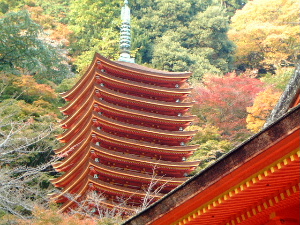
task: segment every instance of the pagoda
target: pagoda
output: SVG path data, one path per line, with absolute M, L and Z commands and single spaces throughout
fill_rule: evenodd
M 61 95 L 69 103 L 60 109 L 66 117 L 61 123 L 62 127 L 67 130 L 57 138 L 65 145 L 54 152 L 64 159 L 54 165 L 55 170 L 62 173 L 60 177 L 52 180 L 53 185 L 61 189 L 61 193 L 51 196 L 55 201 L 62 204 L 61 211 L 65 212 L 76 207 L 77 202 L 84 200 L 90 191 L 95 191 L 104 195 L 106 200 L 101 203 L 101 207 L 110 209 L 117 207 L 130 211 L 139 206 L 150 195 L 152 203 L 188 179 L 187 177 L 198 165 L 200 161 L 190 162 L 185 160 L 191 156 L 198 146 L 186 145 L 197 131 L 185 131 L 186 127 L 196 118 L 188 113 L 193 103 L 188 101 L 188 97 L 191 91 L 186 80 L 191 76 L 191 72 L 167 72 L 149 68 L 135 64 L 134 59 L 130 57 L 130 13 L 127 0 L 122 10 L 121 45 L 121 55 L 119 61 L 112 61 L 96 53 L 88 70 L 72 89 Z M 151 184 L 153 189 L 160 189 L 160 193 L 146 191 Z M 126 199 L 126 205 L 121 207 L 119 199 Z M 68 193 L 72 195 L 74 199 L 67 197 Z

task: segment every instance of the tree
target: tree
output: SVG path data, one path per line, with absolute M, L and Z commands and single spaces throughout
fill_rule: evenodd
M 115 1 L 78 0 L 70 1 L 70 11 L 68 15 L 70 20 L 69 22 L 70 28 L 74 33 L 71 37 L 72 42 L 71 47 L 73 56 L 77 57 L 76 64 L 79 70 L 84 70 L 89 64 L 96 50 L 108 58 L 115 59 L 118 57 L 119 47 L 119 28 L 121 24 L 120 16 L 121 0 Z
M 284 91 L 289 81 L 293 75 L 295 71 L 295 67 L 281 67 L 276 70 L 275 74 L 268 73 L 260 79 L 268 85 L 274 86 L 275 89 L 282 91 Z
M 9 11 L 20 10 L 21 7 L 25 5 L 25 1 L 27 0 L 0 0 L 0 16 L 1 16 L 8 12 Z
M 236 10 L 243 8 L 244 6 L 248 1 L 249 0 L 224 0 L 224 1 L 222 0 L 223 5 L 226 7 L 226 10 L 230 16 L 233 16 L 235 14 Z
M 196 144 L 201 146 L 195 151 L 195 153 L 187 160 L 192 161 L 197 160 L 201 160 L 201 163 L 193 173 L 194 174 L 205 168 L 214 162 L 224 154 L 229 151 L 232 147 L 232 143 L 230 141 L 222 139 L 221 132 L 217 127 L 208 124 L 200 126 L 194 125 L 190 126 L 187 130 L 197 130 L 197 133 L 189 144 L 193 145 Z
M 38 84 L 33 77 L 34 76 L 27 75 L 23 75 L 20 77 L 16 77 L 15 81 L 13 83 L 14 86 L 18 88 L 21 92 L 19 98 L 19 99 L 23 99 L 31 103 L 38 100 L 45 100 L 49 102 L 55 102 L 56 99 L 57 101 L 58 96 L 50 86 L 45 84 Z
M 196 102 L 193 108 L 193 113 L 199 116 L 199 126 L 209 124 L 218 127 L 221 133 L 222 137 L 234 143 L 238 143 L 250 135 L 249 131 L 246 128 L 246 119 L 247 113 L 246 108 L 251 106 L 257 93 L 263 90 L 263 84 L 259 79 L 244 77 L 239 77 L 233 74 L 234 75 L 228 75 L 224 77 L 208 77 L 204 79 L 203 85 L 196 86 L 194 89 L 194 97 Z
M 237 11 L 237 12 L 232 18 L 231 29 L 228 34 L 230 38 L 237 46 L 236 58 L 238 66 L 249 68 L 257 68 L 271 66 L 279 67 L 281 65 L 285 65 L 294 64 L 299 54 L 299 43 L 298 38 L 300 33 L 299 24 L 299 12 L 298 14 L 299 2 L 296 0 L 254 0 L 248 2 L 243 9 Z
M 247 128 L 256 133 L 262 128 L 266 121 L 266 120 L 275 106 L 278 100 L 281 95 L 281 92 L 277 91 L 270 87 L 259 93 L 258 94 L 254 100 L 253 106 L 249 107 L 247 107 L 247 110 L 248 114 L 246 120 L 247 124 Z
M 3 218 L 4 224 L 8 224 L 29 225 L 48 225 L 52 224 L 61 225 L 83 225 L 81 224 L 90 225 L 107 225 L 111 224 L 112 225 L 112 223 L 99 222 L 92 218 L 83 218 L 79 215 L 69 215 L 60 213 L 58 209 L 54 207 L 46 208 L 44 208 L 40 206 L 36 206 L 33 211 L 33 214 L 32 218 L 28 219 L 21 219 L 15 218 L 16 223 L 9 223 L 9 218 L 6 219 L 6 217 Z M 5 223 L 6 221 L 7 219 L 7 223 Z
M 152 63 L 155 68 L 173 71 L 193 71 L 195 77 L 201 78 L 204 73 L 224 73 L 231 70 L 232 58 L 234 47 L 231 41 L 228 40 L 226 33 L 229 28 L 229 18 L 221 4 L 214 1 L 208 1 L 178 0 L 174 1 L 166 0 L 162 1 L 155 1 L 152 5 L 147 7 L 144 15 L 139 15 L 140 19 L 136 20 L 134 24 L 137 28 L 134 29 L 134 48 L 138 48 L 137 54 L 138 62 L 143 63 Z
M 192 59 L 188 49 L 182 47 L 179 39 L 177 35 L 177 33 L 171 32 L 166 32 L 166 34 L 160 38 L 157 38 L 157 42 L 153 53 L 152 65 L 156 68 L 169 71 L 188 71 L 193 64 L 196 63 Z
M 70 74 L 70 71 L 66 61 L 59 49 L 49 43 L 44 39 L 41 38 L 42 28 L 36 23 L 32 21 L 28 12 L 26 11 L 20 11 L 18 12 L 10 12 L 0 19 L 0 24 L 1 28 L 0 33 L 0 71 L 4 71 L 9 73 L 34 75 L 35 78 L 40 80 L 47 79 L 59 83 L 62 79 Z
M 221 74 L 226 73 L 232 70 L 233 57 L 234 47 L 233 43 L 228 39 L 227 34 L 229 27 L 229 18 L 226 14 L 226 11 L 220 6 L 211 5 L 203 12 L 198 13 L 194 19 L 190 24 L 188 30 L 185 31 L 185 41 L 182 45 L 190 50 L 191 55 L 195 56 L 196 58 L 195 62 L 191 69 L 197 77 L 202 77 L 206 73 L 217 73 Z
M 13 75 L 1 74 L 0 87 L 0 221 L 2 221 L 2 216 L 6 214 L 16 215 L 18 217 L 25 218 L 30 217 L 35 205 L 40 204 L 44 205 L 47 200 L 45 196 L 51 187 L 49 181 L 49 173 L 51 165 L 52 155 L 52 149 L 57 147 L 54 141 L 58 119 L 52 104 L 48 101 L 55 102 L 56 96 L 51 88 L 44 84 L 37 84 L 32 76 L 23 76 L 19 77 Z
M 63 18 L 66 20 L 66 12 L 61 11 L 57 12 L 55 10 L 67 10 L 67 6 L 63 6 L 56 8 L 55 5 L 51 7 L 47 4 L 53 4 L 51 1 L 51 3 L 43 1 L 41 4 L 44 7 L 38 6 L 24 6 L 30 12 L 32 20 L 37 23 L 43 27 L 43 34 L 48 34 L 43 36 L 43 37 L 50 40 L 51 44 L 63 49 L 64 57 L 67 58 L 68 51 L 67 51 L 66 47 L 69 46 L 69 37 L 72 32 L 67 25 L 67 24 L 60 22 L 60 19 Z M 61 13 L 62 15 L 58 14 Z
M 22 119 L 21 120 L 17 114 L 20 112 L 15 104 L 13 106 L 15 110 L 11 112 L 12 105 L 7 101 L 2 101 L 0 108 L 0 216 L 7 213 L 23 218 L 30 216 L 31 212 L 36 204 L 41 204 L 45 203 L 45 190 L 43 187 L 46 177 L 43 177 L 46 169 L 50 167 L 51 162 L 45 162 L 45 158 L 49 158 L 49 148 L 44 148 L 43 144 L 38 144 L 52 132 L 52 128 L 47 126 L 43 127 L 39 126 L 38 129 L 33 119 L 29 117 Z M 30 159 L 34 154 L 36 156 L 42 153 L 44 158 L 43 163 L 37 161 L 38 156 Z
M 43 8 L 45 14 L 51 16 L 55 22 L 60 22 L 58 23 L 66 24 L 68 23 L 68 19 L 67 15 L 69 10 L 70 0 L 53 0 L 49 1 L 39 0 L 34 0 L 35 2 L 35 6 L 39 6 Z

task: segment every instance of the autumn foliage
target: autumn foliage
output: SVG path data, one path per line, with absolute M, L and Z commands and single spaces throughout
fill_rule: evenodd
M 81 218 L 80 216 L 76 215 L 70 215 L 58 213 L 58 209 L 49 209 L 37 208 L 37 206 L 33 212 L 34 218 L 35 219 L 29 220 L 19 220 L 18 223 L 20 225 L 72 225 L 83 225 L 81 224 L 90 225 L 96 225 L 98 224 L 96 220 L 89 218 Z
M 207 77 L 202 84 L 195 87 L 194 94 L 196 103 L 193 109 L 193 113 L 198 115 L 199 119 L 199 125 L 210 124 L 218 127 L 221 132 L 222 136 L 226 137 L 226 139 L 237 142 L 249 134 L 246 128 L 246 120 L 247 112 L 246 108 L 252 106 L 253 100 L 255 98 L 256 94 L 263 90 L 263 83 L 259 80 L 255 78 L 243 77 L 239 77 L 233 74 L 223 77 Z
M 230 38 L 237 46 L 237 50 L 236 54 L 237 60 L 237 64 L 243 64 L 251 68 L 255 68 L 266 65 L 274 65 L 276 68 L 282 64 L 287 65 L 295 62 L 299 53 L 299 36 L 300 32 L 299 21 L 299 0 L 254 0 L 248 2 L 243 9 L 237 11 L 235 15 L 232 18 L 231 29 L 228 34 Z
M 25 96 L 25 95 L 32 100 L 38 100 L 43 99 L 49 101 L 56 99 L 58 97 L 53 88 L 46 84 L 41 84 L 37 83 L 33 76 L 29 75 L 23 75 L 21 76 L 16 78 L 16 80 L 13 84 L 21 89 L 23 95 Z
M 265 90 L 259 93 L 254 100 L 253 106 L 247 108 L 247 112 L 249 113 L 246 119 L 247 123 L 247 128 L 254 132 L 258 132 L 263 126 L 266 121 L 267 118 L 276 104 L 281 94 L 282 93 L 270 87 Z
M 261 129 L 269 114 L 294 71 L 295 62 L 299 59 L 300 46 L 299 41 L 300 30 L 299 21 L 299 0 L 251 0 L 235 1 L 158 0 L 154 1 L 130 1 L 132 16 L 132 51 L 137 63 L 156 68 L 175 71 L 192 71 L 194 75 L 194 88 L 191 98 L 196 101 L 191 113 L 199 117 L 189 129 L 199 131 L 190 143 L 201 145 L 189 160 L 202 160 L 197 172 L 208 166 L 217 160 L 234 146 Z M 7 170 L 19 166 L 34 166 L 49 161 L 51 150 L 57 148 L 58 142 L 54 140 L 54 134 L 63 132 L 57 130 L 53 132 L 62 116 L 57 108 L 65 102 L 58 97 L 58 93 L 68 91 L 82 77 L 76 72 L 84 70 L 90 63 L 95 51 L 111 59 L 118 59 L 119 52 L 120 7 L 123 1 L 57 0 L 5 0 L 0 2 L 0 111 L 1 132 L 0 140 L 11 139 L 11 145 L 5 148 L 14 150 L 22 140 L 34 139 L 37 135 L 51 128 L 48 138 L 30 146 L 29 150 L 41 149 L 46 152 L 15 153 L 8 158 L 0 147 L 0 162 L 10 162 L 10 168 L 0 167 L 0 176 Z M 19 189 L 12 195 L 0 191 L 0 201 L 5 198 L 16 207 L 9 210 L 0 209 L 0 224 L 42 225 L 53 224 L 88 224 L 117 224 L 109 218 L 97 221 L 72 215 L 59 214 L 57 209 L 36 208 L 33 212 L 30 196 Z M 42 172 L 47 175 L 39 177 L 36 182 L 44 184 L 53 173 Z M 30 200 L 30 211 L 26 211 L 19 204 L 23 199 Z M 244 74 L 238 76 L 233 73 L 222 76 L 233 69 L 245 69 Z M 12 223 L 11 214 L 29 218 L 33 220 L 20 220 L 15 216 Z M 2 176 L 0 187 L 5 182 L 12 182 Z M 272 72 L 265 74 L 257 71 Z M 11 136 L 11 130 L 17 134 Z M 23 179 L 24 185 L 29 186 Z M 16 198 L 19 194 L 22 198 Z

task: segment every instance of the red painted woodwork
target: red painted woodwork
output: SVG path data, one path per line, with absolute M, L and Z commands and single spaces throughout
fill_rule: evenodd
M 254 174 L 275 162 L 281 158 L 299 147 L 300 137 L 299 126 L 294 132 L 280 140 L 277 141 L 265 151 L 253 159 L 245 162 L 243 166 L 231 171 L 227 171 L 221 179 L 216 181 L 207 188 L 196 194 L 187 200 L 179 206 L 151 223 L 151 225 L 161 225 L 172 224 L 178 219 L 183 217 L 199 207 L 220 195 Z M 295 185 L 297 189 L 296 193 L 289 203 L 282 202 L 281 204 L 294 204 L 296 208 L 299 201 L 299 182 L 300 172 L 299 155 L 295 160 L 290 162 L 285 168 L 266 179 L 262 179 L 262 182 L 252 183 L 249 189 L 241 196 L 234 198 L 226 204 L 218 206 L 205 215 L 200 217 L 193 222 L 187 223 L 185 224 L 219 224 L 219 221 L 224 221 L 228 220 L 228 216 L 234 212 L 235 214 L 248 208 L 267 200 L 270 197 L 276 196 L 281 190 L 285 191 L 286 187 L 291 187 Z M 261 224 L 251 221 L 248 223 L 243 223 L 243 225 L 248 224 Z M 269 209 L 275 210 L 274 209 L 269 206 Z
M 87 192 L 95 190 L 104 194 L 108 200 L 103 207 L 113 207 L 119 196 L 130 197 L 130 204 L 136 206 L 140 205 L 145 194 L 143 190 L 154 180 L 158 182 L 156 186 L 167 184 L 160 193 L 166 193 L 187 180 L 186 176 L 195 169 L 199 162 L 186 162 L 185 160 L 196 150 L 197 146 L 190 146 L 186 145 L 196 132 L 183 130 L 196 118 L 187 113 L 193 103 L 186 100 L 191 90 L 186 83 L 191 73 L 175 73 L 151 69 L 130 63 L 113 62 L 96 53 L 93 61 L 85 75 L 81 79 L 72 89 L 62 95 L 69 103 L 60 109 L 67 117 L 61 122 L 62 126 L 66 131 L 57 138 L 66 145 L 54 152 L 64 159 L 53 166 L 57 171 L 64 172 L 62 176 L 52 181 L 55 186 L 62 189 L 62 193 L 53 196 L 54 200 L 63 204 L 62 211 L 68 211 L 69 208 L 76 207 L 76 204 L 63 195 L 70 193 L 80 196 L 77 200 L 83 199 Z M 161 198 L 162 194 L 153 197 L 156 201 Z M 157 176 L 153 179 L 154 168 Z M 132 210 L 129 206 L 125 206 L 128 210 Z

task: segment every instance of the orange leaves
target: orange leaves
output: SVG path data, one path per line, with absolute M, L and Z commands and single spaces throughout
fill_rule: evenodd
M 192 113 L 197 113 L 200 120 L 200 125 L 206 124 L 210 124 L 219 128 L 223 136 L 230 140 L 239 142 L 239 138 L 248 132 L 246 129 L 246 119 L 247 113 L 246 108 L 252 105 L 254 97 L 263 89 L 263 83 L 259 80 L 254 78 L 242 77 L 231 75 L 232 76 L 218 77 L 208 77 L 205 81 L 204 85 L 196 87 L 194 96 L 196 103 L 193 108 L 194 112 Z
M 57 98 L 57 95 L 54 90 L 49 85 L 43 84 L 38 84 L 33 77 L 34 76 L 28 75 L 21 75 L 23 76 L 17 78 L 15 82 L 13 84 L 19 87 L 23 92 L 23 94 L 29 96 L 33 98 L 31 99 L 37 100 L 39 99 L 50 100 L 50 101 Z
M 42 7 L 38 6 L 34 7 L 26 6 L 26 8 L 30 11 L 32 19 L 38 23 L 43 26 L 43 27 L 50 35 L 52 39 L 60 42 L 65 45 L 69 45 L 69 41 L 67 40 L 72 32 L 68 27 L 68 26 L 62 23 L 58 22 L 56 18 L 51 15 L 44 13 L 44 11 Z M 60 15 L 63 16 L 65 15 Z
M 258 132 L 263 126 L 267 118 L 276 104 L 281 94 L 281 93 L 277 91 L 270 87 L 265 90 L 259 93 L 254 100 L 253 106 L 247 108 L 248 115 L 246 119 L 247 124 L 247 128 L 254 132 Z
M 68 39 L 72 32 L 67 25 L 61 23 L 57 23 L 56 25 L 56 29 L 54 30 L 52 30 L 50 37 L 54 40 L 58 41 L 63 44 L 67 46 L 69 45 L 69 41 Z

